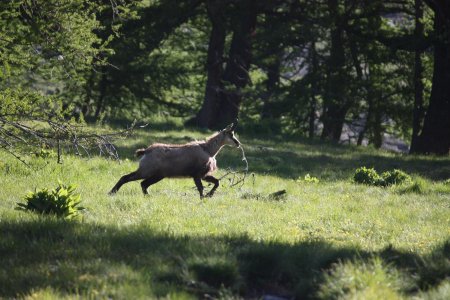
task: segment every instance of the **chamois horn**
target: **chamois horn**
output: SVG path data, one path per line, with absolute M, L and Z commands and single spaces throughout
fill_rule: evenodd
M 230 131 L 234 131 L 238 124 L 238 118 L 236 118 L 234 122 L 233 122 L 231 126 Z
M 238 119 L 236 118 L 234 122 L 228 125 L 225 129 L 221 130 L 222 131 L 232 131 L 236 128 L 238 123 Z

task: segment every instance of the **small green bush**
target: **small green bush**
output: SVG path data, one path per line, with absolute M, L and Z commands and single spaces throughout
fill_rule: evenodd
M 370 185 L 377 186 L 381 186 L 384 184 L 384 180 L 380 177 L 374 168 L 359 167 L 355 172 L 353 179 L 355 183 L 365 184 Z
M 395 169 L 391 171 L 386 171 L 380 176 L 374 168 L 361 167 L 356 170 L 353 179 L 355 183 L 365 184 L 375 186 L 382 186 L 384 187 L 393 185 L 397 185 L 405 183 L 409 183 L 413 181 L 410 176 L 401 170 Z
M 33 192 L 29 192 L 25 197 L 26 203 L 17 203 L 16 209 L 26 211 L 32 211 L 37 213 L 55 215 L 58 217 L 66 219 L 73 219 L 81 217 L 80 212 L 85 208 L 77 206 L 80 204 L 80 195 L 75 193 L 76 186 L 72 185 L 67 186 L 60 183 L 56 189 L 49 190 L 46 188 Z
M 384 181 L 384 186 L 396 185 L 410 182 L 412 181 L 410 176 L 401 170 L 395 169 L 392 171 L 388 171 L 383 173 L 381 177 Z

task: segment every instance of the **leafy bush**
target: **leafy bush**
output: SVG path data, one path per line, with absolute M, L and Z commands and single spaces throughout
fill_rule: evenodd
M 377 186 L 381 186 L 384 184 L 384 180 L 380 177 L 374 168 L 359 167 L 355 172 L 353 179 L 355 183 L 365 184 L 370 185 Z
M 364 184 L 375 186 L 382 186 L 384 187 L 393 185 L 397 185 L 405 183 L 409 183 L 413 181 L 410 176 L 401 170 L 395 169 L 391 171 L 386 171 L 380 176 L 374 168 L 361 167 L 356 170 L 353 178 L 354 182 Z
M 49 190 L 45 188 L 41 190 L 33 192 L 29 192 L 25 197 L 26 203 L 17 203 L 16 209 L 26 211 L 31 211 L 42 214 L 49 214 L 66 219 L 73 219 L 81 217 L 80 216 L 79 212 L 85 209 L 77 206 L 80 204 L 80 195 L 74 193 L 76 188 L 73 184 L 67 186 L 60 183 L 56 189 Z
M 394 185 L 411 182 L 412 181 L 410 176 L 401 170 L 395 169 L 392 171 L 388 171 L 383 173 L 382 176 L 383 181 L 384 179 L 384 184 L 385 186 Z

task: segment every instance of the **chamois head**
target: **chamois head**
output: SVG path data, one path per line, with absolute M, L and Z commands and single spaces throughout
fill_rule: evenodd
M 224 144 L 227 145 L 238 147 L 240 147 L 240 143 L 238 139 L 236 138 L 234 134 L 234 130 L 237 126 L 238 122 L 238 119 L 236 119 L 232 124 L 228 125 L 225 129 L 221 130 L 222 135 L 223 133 L 224 139 Z

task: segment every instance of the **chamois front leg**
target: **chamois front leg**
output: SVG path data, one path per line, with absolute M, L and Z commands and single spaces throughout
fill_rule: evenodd
M 201 200 L 204 196 L 203 195 L 203 193 L 204 188 L 201 181 L 201 178 L 197 177 L 195 177 L 193 178 L 196 186 L 199 192 Z
M 206 176 L 202 179 L 206 181 L 214 184 L 213 188 L 207 193 L 206 197 L 212 197 L 216 189 L 218 188 L 219 184 L 219 180 L 216 178 L 210 175 Z

